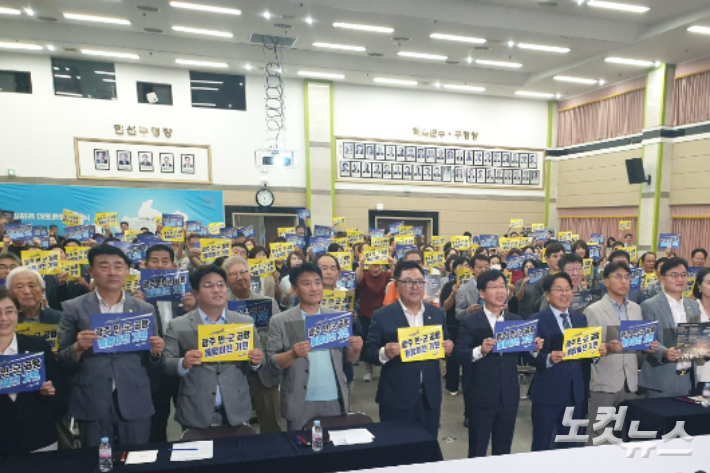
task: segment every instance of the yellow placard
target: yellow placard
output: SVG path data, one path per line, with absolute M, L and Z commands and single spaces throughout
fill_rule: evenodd
M 544 231 L 545 227 L 545 225 L 540 223 L 535 224 L 534 222 L 531 227 L 532 231 L 536 232 L 537 231 Z
M 576 242 L 577 241 L 579 240 L 579 234 L 572 234 L 571 236 L 571 240 Z
M 332 238 L 332 242 L 342 247 L 343 248 L 347 248 L 348 244 L 347 239 L 347 237 L 334 237 L 336 238 Z
M 159 215 L 154 217 L 154 222 L 157 224 L 155 225 L 160 225 L 162 222 L 162 215 Z
M 337 230 L 341 231 L 345 230 L 346 226 L 346 218 L 344 217 L 334 217 L 333 220 L 333 228 Z
M 20 323 L 16 325 L 15 332 L 19 334 L 31 336 L 40 336 L 48 341 L 52 349 L 52 351 L 56 353 L 58 348 L 57 336 L 59 325 L 57 324 L 48 324 Z
M 294 227 L 279 227 L 277 230 L 278 235 L 282 237 L 286 237 L 288 235 L 295 235 L 296 233 L 296 228 Z
M 631 246 L 627 247 L 619 248 L 623 251 L 627 252 L 629 255 L 630 260 L 632 264 L 636 264 L 638 256 L 637 250 L 636 246 Z
M 126 294 L 133 295 L 140 288 L 140 284 L 141 274 L 128 274 L 123 289 Z
M 349 252 L 330 252 L 328 254 L 334 257 L 339 263 L 340 269 L 343 271 L 352 271 L 352 259 L 353 255 Z
M 225 228 L 225 223 L 223 222 L 214 222 L 208 224 L 208 228 L 210 236 L 211 235 L 219 235 L 222 228 Z
M 525 237 L 518 237 L 517 240 L 517 248 L 519 248 L 521 249 L 529 245 L 530 241 L 529 238 Z
M 249 361 L 248 354 L 253 349 L 254 324 L 242 324 L 206 325 L 202 324 L 198 326 L 198 346 L 202 355 L 201 362 Z
M 563 344 L 564 360 L 572 360 L 588 358 L 595 358 L 600 356 L 599 349 L 601 344 L 602 332 L 602 327 L 588 327 L 584 328 L 564 329 L 564 340 Z
M 656 274 L 653 272 L 651 273 L 646 273 L 642 282 L 643 286 L 641 287 L 644 289 L 650 285 L 654 284 L 658 282 L 658 278 Z
M 469 282 L 473 277 L 472 273 L 470 268 L 459 267 L 456 272 L 457 278 L 457 284 L 460 286 Z
M 587 258 L 583 259 L 583 275 L 588 276 L 592 275 L 593 269 L 593 260 L 591 259 L 585 259 Z
M 163 227 L 161 232 L 161 236 L 162 240 L 170 242 L 180 242 L 184 241 L 184 228 L 180 227 Z
M 572 241 L 572 232 L 559 232 L 558 237 L 559 237 L 559 241 L 563 241 L 567 242 Z
M 95 224 L 102 227 L 106 225 L 113 226 L 118 226 L 118 217 L 116 213 L 101 212 L 95 214 Z
M 358 230 L 356 229 L 347 229 L 347 241 L 350 246 L 360 243 L 364 243 L 366 235 Z
M 444 253 L 441 251 L 433 251 L 435 252 L 428 251 L 424 251 L 424 268 L 436 268 L 440 267 L 444 265 Z
M 412 226 L 400 226 L 399 229 L 399 236 L 414 236 L 414 227 Z
M 287 260 L 289 254 L 295 250 L 295 244 L 291 242 L 286 242 L 284 243 L 270 243 L 271 258 L 275 260 L 279 260 L 283 261 Z
M 60 274 L 61 270 L 59 266 L 60 259 L 60 255 L 58 252 L 50 251 L 41 251 L 32 250 L 28 251 L 22 251 L 22 266 L 38 271 L 41 275 L 51 275 Z
M 523 228 L 524 224 L 523 223 L 523 219 L 511 219 L 510 222 L 510 227 L 514 229 L 517 228 Z
M 398 328 L 398 340 L 401 347 L 400 355 L 402 362 L 406 362 L 430 360 L 441 359 L 445 357 L 443 342 L 444 341 L 442 325 L 432 325 L 430 326 Z
M 395 236 L 394 239 L 395 245 L 413 245 L 415 244 L 413 235 L 408 235 L 410 236 Z
M 504 237 L 500 237 L 499 240 L 499 247 L 503 250 L 509 250 L 513 248 L 513 247 L 517 247 L 517 239 L 513 239 Z
M 227 257 L 231 256 L 231 241 L 227 239 L 210 239 L 200 238 L 200 248 L 201 252 L 200 257 L 200 261 L 204 263 L 210 263 L 220 257 Z
M 321 306 L 338 311 L 353 311 L 354 307 L 355 295 L 354 291 L 324 290 L 323 293 L 323 297 L 321 302 Z
M 386 248 L 373 248 L 365 251 L 365 264 L 389 264 L 389 250 Z
M 440 249 L 444 247 L 446 243 L 446 238 L 441 236 L 433 236 L 431 241 L 431 245 L 436 248 Z
M 274 259 L 249 259 L 249 269 L 251 276 L 256 277 L 262 277 L 271 276 L 275 270 L 275 263 Z
M 451 247 L 459 251 L 465 251 L 469 249 L 471 242 L 469 236 L 452 236 L 451 241 Z
M 372 237 L 371 240 L 371 246 L 374 248 L 388 248 L 389 246 L 389 238 L 387 237 Z
M 82 265 L 89 264 L 88 257 L 89 247 L 79 246 L 68 246 L 64 248 L 67 257 L 67 261 L 77 263 Z
M 81 275 L 81 267 L 80 263 L 71 261 L 61 261 L 61 259 L 59 263 L 61 272 L 67 272 L 69 275 L 68 281 L 76 281 Z
M 123 241 L 128 242 L 133 242 L 141 232 L 136 230 L 125 230 L 123 233 Z
M 631 230 L 632 221 L 620 221 L 619 224 L 619 229 L 622 230 Z
M 67 226 L 77 226 L 83 224 L 83 214 L 73 211 L 67 209 L 63 209 L 62 218 L 62 222 Z

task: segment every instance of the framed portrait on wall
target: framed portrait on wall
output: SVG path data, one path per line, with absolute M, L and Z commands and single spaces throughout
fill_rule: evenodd
M 452 149 L 446 149 L 446 151 L 445 164 L 449 164 L 453 165 L 454 163 L 454 157 L 455 151 Z
M 174 155 L 171 153 L 159 153 L 159 159 L 160 163 L 161 173 L 174 173 Z
M 512 179 L 513 181 L 512 174 L 512 170 L 508 169 L 507 169 L 503 171 L 503 176 L 504 184 L 508 185 L 512 185 Z
M 396 161 L 401 162 L 405 161 L 405 147 L 403 146 L 396 146 Z
M 478 166 L 483 166 L 483 152 L 481 151 L 474 151 L 474 160 L 473 165 Z
M 477 175 L 476 179 L 477 183 L 486 183 L 486 170 L 482 168 L 479 168 L 475 170 Z
M 367 161 L 361 163 L 361 177 L 364 178 L 371 178 L 372 176 L 372 171 L 371 167 L 373 163 L 371 163 Z
M 458 165 L 463 165 L 464 163 L 464 150 L 462 149 L 456 149 L 455 152 L 455 164 Z
M 527 168 L 528 166 L 528 154 L 526 153 L 519 153 L 520 165 L 521 168 Z
M 522 184 L 525 185 L 530 185 L 530 171 L 528 170 L 523 170 L 522 175 Z
M 416 147 L 411 146 L 407 146 L 406 149 L 406 161 L 409 162 L 416 162 L 416 155 L 417 151 Z
M 426 166 L 422 166 L 422 171 L 423 181 L 432 181 L 432 166 L 430 165 L 424 165 Z
M 465 155 L 465 159 L 464 164 L 467 166 L 473 166 L 474 164 L 474 151 L 472 150 L 466 150 Z
M 445 162 L 445 150 L 442 148 L 436 148 L 436 163 L 439 164 L 444 164 Z
M 355 159 L 364 159 L 365 155 L 364 144 L 360 143 L 356 143 L 355 146 Z
M 421 181 L 422 179 L 422 166 L 418 165 L 414 165 L 413 168 L 413 180 L 417 181 Z
M 372 166 L 372 178 L 375 179 L 381 179 L 382 177 L 382 163 L 375 162 Z
M 521 185 L 522 183 L 522 171 L 518 169 L 514 169 L 516 170 L 513 170 L 513 184 L 516 185 Z
M 502 155 L 502 166 L 505 167 L 510 167 L 510 162 L 511 164 L 510 157 L 510 153 L 508 152 L 503 152 Z
M 539 185 L 540 183 L 540 172 L 536 170 L 531 170 L 530 173 L 530 185 Z
M 340 176 L 343 177 L 349 177 L 351 176 L 350 171 L 350 162 L 348 161 L 343 161 L 341 162 L 340 171 Z
M 519 167 L 519 153 L 512 153 L 511 156 L 511 167 Z
M 117 169 L 121 171 L 132 171 L 132 166 L 131 151 L 119 150 L 117 153 Z
M 393 145 L 386 145 L 386 154 L 385 159 L 388 161 L 394 161 L 395 159 L 395 146 Z
M 470 167 L 466 169 L 466 182 L 469 183 L 476 183 L 476 168 Z
M 365 144 L 365 159 L 373 160 L 375 156 L 374 147 L 375 146 L 371 144 L 367 144 L 366 146 Z
M 435 181 L 439 181 L 439 183 L 442 179 L 441 166 L 437 165 L 435 166 L 433 166 L 433 180 Z
M 109 151 L 105 149 L 94 149 L 94 154 L 95 170 L 110 170 Z
M 392 167 L 392 178 L 395 179 L 402 179 L 403 171 L 402 167 L 404 166 L 401 164 L 393 164 Z
M 495 183 L 495 170 L 490 168 L 489 168 L 487 169 L 486 170 L 486 177 L 485 182 L 489 184 L 491 184 Z
M 426 151 L 426 163 L 432 164 L 436 162 L 436 149 L 434 148 L 427 148 Z
M 495 183 L 498 184 L 503 184 L 504 180 L 503 175 L 503 170 L 501 169 L 496 169 L 495 172 Z
M 153 157 L 152 152 L 138 152 L 139 164 L 139 171 L 144 172 L 151 172 L 154 170 L 153 163 Z
M 529 153 L 528 156 L 528 167 L 536 169 L 537 167 L 537 154 L 535 153 Z M 532 177 L 531 175 L 531 179 L 532 181 Z
M 442 166 L 442 182 L 452 182 L 452 166 Z
M 493 152 L 493 166 L 496 167 L 501 167 L 502 165 L 502 152 L 501 152 L 495 151 L 497 152 Z
M 344 158 L 349 159 L 353 159 L 354 155 L 354 143 L 352 142 L 345 142 L 344 145 L 344 149 L 343 154 Z
M 464 168 L 460 166 L 456 166 L 454 172 L 454 182 L 458 182 L 460 183 L 465 181 L 464 172 Z
M 350 164 L 351 177 L 356 178 L 360 178 L 361 176 L 361 163 L 358 161 L 352 161 Z
M 194 155 L 188 154 L 181 154 L 181 172 L 185 174 L 195 174 L 195 159 Z
M 419 163 L 425 163 L 426 161 L 426 149 L 422 147 L 418 147 L 417 149 L 417 153 L 416 162 Z
M 493 163 L 492 158 L 492 154 L 494 154 L 490 151 L 485 151 L 484 154 L 483 165 L 486 166 L 492 166 Z
M 410 164 L 406 164 L 404 165 L 403 166 L 403 179 L 406 180 L 412 180 L 412 165 Z
M 391 179 L 392 177 L 392 164 L 386 163 L 384 164 L 383 165 L 383 171 L 382 178 L 385 179 Z
M 384 160 L 385 158 L 385 145 L 378 144 L 376 145 L 375 146 L 375 159 L 378 160 Z

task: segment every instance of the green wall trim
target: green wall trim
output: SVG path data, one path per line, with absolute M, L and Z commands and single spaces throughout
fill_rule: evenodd
M 658 238 L 661 190 L 661 183 L 663 175 L 664 142 L 658 142 L 658 153 L 656 167 L 657 171 L 656 176 L 654 204 L 654 213 L 653 230 L 652 249 L 657 248 Z M 658 69 L 662 76 L 661 88 L 660 109 L 660 124 L 664 126 L 665 114 L 665 104 L 667 96 L 667 83 L 666 79 L 667 71 L 667 65 L 663 63 Z
M 551 169 L 551 161 L 546 159 L 545 162 L 545 214 L 544 221 L 546 229 L 549 225 L 550 195 Z
M 331 81 L 329 90 L 330 94 L 330 118 L 331 140 L 331 189 L 332 217 L 333 219 L 336 215 L 336 201 L 335 184 L 337 175 L 336 152 L 336 144 L 334 130 L 334 85 Z
M 309 210 L 312 211 L 311 194 L 311 184 L 310 161 L 310 131 L 309 108 L 309 81 L 304 81 L 304 119 L 305 141 L 305 151 L 306 173 L 306 204 Z
M 550 148 L 552 147 L 553 139 L 553 127 L 554 111 L 554 107 L 556 102 L 552 101 L 548 101 L 548 124 L 547 143 L 547 147 Z

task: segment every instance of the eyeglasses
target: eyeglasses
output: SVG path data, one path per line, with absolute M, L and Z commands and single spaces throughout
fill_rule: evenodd
M 573 293 L 572 288 L 568 287 L 564 288 L 560 287 L 556 287 L 556 288 L 551 289 L 551 292 L 562 293 L 562 294 Z
M 412 280 L 406 279 L 408 280 L 396 280 L 399 282 L 405 285 L 405 287 L 410 288 L 417 287 L 419 288 L 424 287 L 426 281 L 422 280 Z
M 503 285 L 499 285 L 497 286 L 488 286 L 487 285 L 486 290 L 507 290 L 507 287 Z
M 12 316 L 17 314 L 17 309 L 14 307 L 8 307 L 3 310 L 4 309 L 0 308 L 0 314 L 3 314 L 7 316 Z
M 219 289 L 223 289 L 226 287 L 226 283 L 222 281 L 218 281 L 217 283 L 208 282 L 201 284 L 201 288 L 209 290 L 215 288 L 215 287 Z
M 686 279 L 688 275 L 686 272 L 682 273 L 678 273 L 674 272 L 675 273 L 669 273 L 664 276 L 673 279 Z
M 241 277 L 249 273 L 249 271 L 248 270 L 244 270 L 240 271 L 229 272 L 228 275 L 229 276 L 234 276 Z
M 564 271 L 565 272 L 572 274 L 579 273 L 583 271 L 582 267 L 580 266 L 565 266 Z
M 19 266 L 15 264 L 13 265 L 0 265 L 0 271 L 11 271 Z
M 616 274 L 612 276 L 609 277 L 617 281 L 629 281 L 631 278 L 632 277 L 628 274 Z

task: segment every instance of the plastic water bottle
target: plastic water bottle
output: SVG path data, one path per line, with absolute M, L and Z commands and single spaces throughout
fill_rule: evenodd
M 112 460 L 112 449 L 108 437 L 104 437 L 101 439 L 101 443 L 99 447 L 99 470 L 102 472 L 106 472 L 111 471 L 113 467 Z
M 311 441 L 312 445 L 312 450 L 317 452 L 323 450 L 323 431 L 319 420 L 315 420 L 312 430 L 312 437 Z
M 702 393 L 703 402 L 703 406 L 706 407 L 710 407 L 710 383 L 705 383 Z

